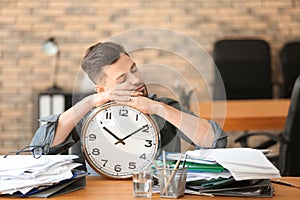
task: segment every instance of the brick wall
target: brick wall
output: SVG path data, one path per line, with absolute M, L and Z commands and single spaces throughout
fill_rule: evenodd
M 32 124 L 36 121 L 33 116 L 35 106 L 33 102 L 34 92 L 41 91 L 52 85 L 52 74 L 54 58 L 43 53 L 41 46 L 46 39 L 53 36 L 57 39 L 61 50 L 60 68 L 58 74 L 58 84 L 68 90 L 72 90 L 75 77 L 78 71 L 81 59 L 86 48 L 97 41 L 104 40 L 113 35 L 136 28 L 151 27 L 159 27 L 178 31 L 194 39 L 200 44 L 211 54 L 213 44 L 217 39 L 227 38 L 254 37 L 263 39 L 271 43 L 274 74 L 274 80 L 281 80 L 277 54 L 282 45 L 289 41 L 300 39 L 300 0 L 294 0 L 206 0 L 170 0 L 166 1 L 126 0 L 91 0 L 82 1 L 64 0 L 0 0 L 0 112 L 0 154 L 27 145 L 35 131 Z M 143 53 L 135 53 L 139 63 L 146 63 L 150 61 L 170 66 L 178 66 L 179 71 L 187 76 L 193 76 L 192 71 L 179 67 L 188 64 L 184 63 L 174 55 L 161 52 L 154 52 L 150 50 Z

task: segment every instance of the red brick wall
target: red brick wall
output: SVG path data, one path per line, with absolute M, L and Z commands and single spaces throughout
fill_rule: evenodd
M 300 39 L 300 1 L 296 0 L 210 0 L 172 0 L 168 1 L 122 0 L 88 0 L 84 1 L 64 0 L 0 0 L 0 7 L 0 135 L 0 154 L 28 144 L 35 130 L 32 125 L 35 120 L 33 116 L 34 105 L 33 98 L 34 91 L 39 91 L 51 86 L 53 65 L 54 58 L 46 55 L 42 51 L 41 45 L 50 36 L 55 36 L 61 48 L 61 60 L 57 83 L 67 89 L 72 89 L 75 76 L 79 68 L 80 62 L 86 48 L 95 42 L 103 40 L 111 36 L 134 28 L 153 27 L 160 27 L 178 31 L 194 39 L 210 53 L 214 42 L 221 38 L 254 37 L 264 39 L 271 44 L 273 60 L 274 78 L 280 81 L 280 71 L 277 54 L 282 45 L 289 41 Z M 174 64 L 172 56 L 150 52 L 140 62 L 147 62 L 150 54 L 152 61 L 164 64 Z M 181 71 L 186 74 L 190 71 Z M 180 60 L 176 63 L 180 66 Z

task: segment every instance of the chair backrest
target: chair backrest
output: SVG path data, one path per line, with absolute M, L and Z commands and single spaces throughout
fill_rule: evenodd
M 223 40 L 217 41 L 214 45 L 213 55 L 216 66 L 219 71 L 224 83 L 227 99 L 253 99 L 272 98 L 273 96 L 272 76 L 270 52 L 270 46 L 265 40 L 255 40 L 247 39 L 245 40 Z M 218 88 L 219 83 L 215 81 L 214 94 L 214 99 L 220 99 Z
M 300 74 L 295 82 L 292 92 L 288 114 L 282 137 L 282 141 L 280 146 L 279 157 L 279 168 L 283 176 L 300 176 L 300 161 L 299 157 L 300 149 Z
M 288 43 L 284 46 L 280 52 L 280 60 L 283 73 L 284 84 L 283 89 L 283 93 L 285 94 L 281 95 L 286 98 L 290 98 L 291 94 L 295 81 L 297 77 L 300 73 L 300 41 L 295 41 L 297 42 L 292 42 Z

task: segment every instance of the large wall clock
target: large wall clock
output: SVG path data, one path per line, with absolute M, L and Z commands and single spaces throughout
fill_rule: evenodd
M 131 177 L 134 172 L 141 171 L 148 168 L 157 155 L 160 145 L 160 138 L 156 124 L 149 115 L 143 113 L 134 108 L 120 104 L 114 103 L 109 103 L 95 109 L 88 117 L 82 129 L 82 147 L 85 158 L 91 167 L 98 173 L 114 178 L 126 178 Z

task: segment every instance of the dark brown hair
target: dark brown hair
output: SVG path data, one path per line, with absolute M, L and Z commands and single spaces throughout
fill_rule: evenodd
M 112 42 L 106 42 L 102 43 L 100 42 L 88 48 L 85 55 L 82 60 L 81 67 L 85 72 L 94 84 L 99 84 L 101 80 L 102 81 L 105 81 L 103 75 L 106 75 L 103 73 L 105 65 L 106 66 L 112 64 L 118 60 L 122 54 L 126 54 L 128 55 L 123 46 L 116 44 Z

